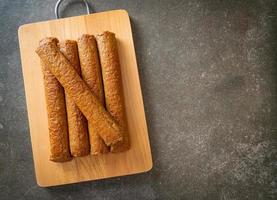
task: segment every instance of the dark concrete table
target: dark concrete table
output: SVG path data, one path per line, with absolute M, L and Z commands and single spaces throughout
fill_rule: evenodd
M 245 199 L 277 199 L 277 193 L 277 73 L 277 0 L 258 1 L 214 0 L 169 1 L 165 0 L 132 1 L 120 0 L 91 1 L 92 9 L 97 12 L 113 9 L 126 9 L 131 17 L 137 56 L 152 149 L 154 168 L 148 173 L 124 177 L 49 188 L 38 188 L 35 180 L 22 75 L 18 45 L 17 30 L 20 25 L 33 22 L 54 19 L 54 0 L 37 1 L 33 0 L 0 0 L 0 40 L 0 109 L 0 199 L 68 199 L 80 200 L 91 199 L 186 199 L 230 200 Z M 82 14 L 82 7 L 79 3 L 66 8 L 63 16 Z

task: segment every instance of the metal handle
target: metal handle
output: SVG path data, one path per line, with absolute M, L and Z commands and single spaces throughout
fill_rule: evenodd
M 55 13 L 56 19 L 59 19 L 60 18 L 59 14 L 59 10 L 60 4 L 65 0 L 59 0 L 56 2 L 55 9 Z M 88 2 L 86 0 L 82 0 L 82 1 L 85 5 L 86 6 L 87 14 L 90 14 L 90 10 Z

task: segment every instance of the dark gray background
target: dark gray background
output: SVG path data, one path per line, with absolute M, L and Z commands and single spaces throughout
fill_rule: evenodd
M 99 12 L 114 9 L 126 9 L 131 17 L 132 26 L 139 70 L 152 149 L 154 168 L 148 173 L 124 177 L 49 188 L 41 188 L 36 185 L 32 156 L 24 90 L 18 45 L 17 29 L 21 24 L 53 19 L 55 0 L 12 0 L 0 0 L 0 68 L 0 199 L 56 199 L 172 199 L 206 199 L 211 200 L 262 199 L 276 199 L 277 195 L 277 144 L 277 57 L 276 53 L 277 43 L 277 0 L 246 1 L 224 0 L 193 0 L 189 1 L 149 0 L 142 1 L 118 0 L 98 0 L 90 1 L 93 11 Z M 64 3 L 63 16 L 82 14 L 83 5 L 75 4 L 68 7 Z

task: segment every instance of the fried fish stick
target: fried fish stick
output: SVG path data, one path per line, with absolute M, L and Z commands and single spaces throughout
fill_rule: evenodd
M 117 123 L 104 108 L 101 103 L 95 95 L 91 92 L 89 88 L 84 81 L 83 81 L 74 68 L 70 63 L 59 50 L 55 42 L 49 41 L 48 42 L 44 42 L 38 47 L 36 51 L 39 56 L 43 62 L 47 64 L 47 66 L 50 70 L 55 76 L 64 88 L 66 92 L 74 101 L 78 107 L 84 115 L 93 125 L 100 136 L 108 146 L 115 144 L 123 139 L 121 127 Z
M 128 131 L 125 108 L 122 83 L 119 58 L 116 41 L 115 34 L 110 32 L 105 32 L 97 36 L 97 41 L 100 59 L 101 64 L 104 87 L 106 106 L 107 110 L 111 115 L 119 124 L 123 129 L 123 140 L 116 144 L 111 146 L 111 152 L 120 152 L 128 150 L 130 146 Z
M 89 155 L 90 149 L 89 140 L 88 136 L 87 121 L 80 110 L 78 108 L 74 102 L 67 93 L 65 93 L 66 103 L 68 126 L 69 137 L 70 151 L 72 156 L 76 157 Z M 81 72 L 79 62 L 77 44 L 77 42 L 72 40 L 66 40 L 57 44 L 60 50 L 67 59 L 72 65 L 80 76 Z
M 50 160 L 56 162 L 63 162 L 68 161 L 72 159 L 70 153 L 69 149 L 68 132 L 66 114 L 66 110 L 64 92 L 63 88 L 55 77 L 48 68 L 47 63 L 41 61 L 43 75 L 45 92 L 46 101 L 48 118 L 49 137 L 50 143 Z M 58 40 L 55 38 L 47 38 L 42 42 L 51 42 L 57 44 Z
M 99 61 L 96 41 L 93 35 L 83 34 L 78 40 L 78 49 L 80 61 L 82 78 L 86 83 L 95 96 L 99 99 L 104 107 L 104 93 L 103 89 L 102 80 L 101 69 Z M 91 147 L 91 154 L 96 155 L 108 152 L 108 149 L 101 137 L 97 133 L 92 123 L 88 123 L 89 131 L 89 135 Z

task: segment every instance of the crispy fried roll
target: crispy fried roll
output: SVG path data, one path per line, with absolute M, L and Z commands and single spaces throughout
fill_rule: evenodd
M 63 162 L 71 160 L 70 152 L 69 150 L 68 131 L 66 115 L 66 110 L 64 92 L 63 88 L 55 77 L 50 71 L 46 63 L 41 60 L 42 69 L 44 81 L 46 102 L 47 108 L 48 118 L 48 122 L 50 145 L 50 160 L 56 162 Z M 47 42 L 51 42 L 57 44 L 58 40 L 55 38 L 47 38 L 40 43 Z
M 121 76 L 120 65 L 117 47 L 116 41 L 115 34 L 110 32 L 105 32 L 102 34 L 97 36 L 97 41 L 100 59 L 102 69 L 102 73 L 104 86 L 105 97 L 106 107 L 108 111 L 112 116 L 119 124 L 123 129 L 123 141 L 111 146 L 111 152 L 119 152 L 129 150 L 130 146 L 126 117 L 124 101 L 122 82 Z
M 91 92 L 89 88 L 84 81 L 83 81 L 74 68 L 70 63 L 59 50 L 55 42 L 50 41 L 44 42 L 38 47 L 36 51 L 39 56 L 43 62 L 47 64 L 47 66 L 50 70 L 55 76 L 64 88 L 66 92 L 74 101 L 78 107 L 84 115 L 93 125 L 100 136 L 108 146 L 119 142 L 123 139 L 122 134 L 122 130 L 116 121 L 113 120 L 113 119 L 103 106 L 96 96 Z
M 102 80 L 101 69 L 99 61 L 96 41 L 93 35 L 83 34 L 78 40 L 78 49 L 80 61 L 82 78 L 87 84 L 90 89 L 103 105 L 104 103 L 104 93 L 103 89 Z M 102 139 L 98 134 L 92 123 L 89 123 L 89 135 L 91 147 L 91 154 L 96 155 L 103 153 L 107 153 L 108 149 Z
M 67 114 L 68 124 L 69 139 L 70 149 L 71 155 L 75 157 L 89 155 L 90 149 L 88 133 L 87 125 L 87 121 L 80 110 L 78 108 L 74 102 L 67 93 L 65 93 L 66 103 Z M 80 76 L 81 72 L 79 62 L 77 44 L 77 42 L 72 40 L 66 40 L 57 44 L 60 50 L 67 59 L 72 65 Z

